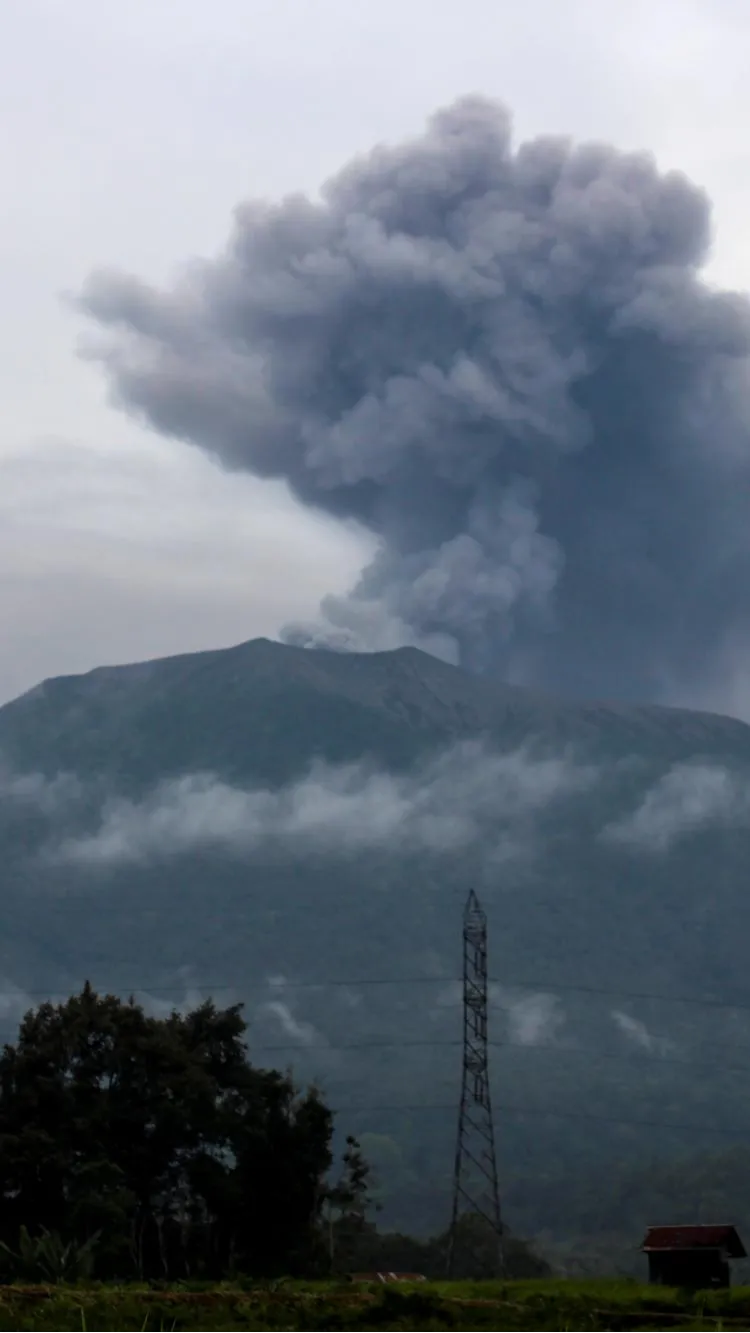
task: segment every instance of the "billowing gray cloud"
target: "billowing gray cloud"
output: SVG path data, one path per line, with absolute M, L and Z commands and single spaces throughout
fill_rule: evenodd
M 714 764 L 676 764 L 649 790 L 633 812 L 606 827 L 602 835 L 605 840 L 632 846 L 637 849 L 654 853 L 665 853 L 679 840 L 706 827 L 746 823 L 750 814 L 750 783 L 747 778 Z
M 499 755 L 472 741 L 447 751 L 413 774 L 393 775 L 358 764 L 339 766 L 317 765 L 301 780 L 279 790 L 234 788 L 212 775 L 194 775 L 160 785 L 148 798 L 136 802 L 119 798 L 105 803 L 97 830 L 65 840 L 51 855 L 56 859 L 93 867 L 142 862 L 212 846 L 240 855 L 265 847 L 283 847 L 287 854 L 312 849 L 331 854 L 371 850 L 446 853 L 470 846 L 481 839 L 489 857 L 503 858 L 526 852 L 530 819 L 557 801 L 584 789 L 594 781 L 596 771 L 567 757 L 537 757 L 525 750 Z
M 499 669 L 511 677 L 583 694 L 692 700 L 730 670 L 727 644 L 746 641 L 750 630 L 748 489 L 750 308 L 745 297 L 711 289 L 699 276 L 710 244 L 710 209 L 705 195 L 678 173 L 660 174 L 650 157 L 545 137 L 513 148 L 508 115 L 496 104 L 472 97 L 435 114 L 421 138 L 356 159 L 325 185 L 321 198 L 241 205 L 227 249 L 215 260 L 193 264 L 171 290 L 158 290 L 132 277 L 102 272 L 90 279 L 81 303 L 108 336 L 96 345 L 118 403 L 164 433 L 198 444 L 231 468 L 286 479 L 303 502 L 365 524 L 381 544 L 351 595 L 324 602 L 320 622 L 288 631 L 294 641 L 364 648 L 414 641 L 475 667 Z

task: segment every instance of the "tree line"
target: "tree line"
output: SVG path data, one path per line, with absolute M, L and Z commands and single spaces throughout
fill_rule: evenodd
M 286 1073 L 253 1067 L 248 1058 L 241 1005 L 219 1008 L 210 1000 L 190 1012 L 154 1018 L 133 1000 L 98 994 L 89 985 L 60 1005 L 45 1003 L 23 1017 L 16 1042 L 4 1047 L 0 1060 L 0 1267 L 10 1277 L 173 1280 L 318 1275 L 361 1266 L 439 1270 L 444 1252 L 444 1236 L 426 1244 L 407 1237 L 379 1236 L 370 1216 L 370 1170 L 355 1139 L 348 1138 L 341 1163 L 334 1162 L 334 1117 L 317 1088 L 299 1089 Z M 467 1268 L 491 1264 L 489 1245 L 485 1264 L 475 1222 L 468 1220 L 463 1233 Z M 547 1267 L 517 1241 L 510 1248 L 520 1272 L 543 1272 Z

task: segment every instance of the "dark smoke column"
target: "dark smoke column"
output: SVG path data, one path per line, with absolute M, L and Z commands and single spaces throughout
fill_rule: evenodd
M 318 623 L 286 631 L 297 642 L 372 649 L 411 642 L 470 667 L 577 694 L 694 701 L 712 695 L 741 660 L 750 628 L 748 475 L 750 315 L 744 297 L 710 290 L 699 277 L 709 242 L 709 209 L 705 196 L 677 173 L 660 175 L 649 157 L 543 138 L 513 149 L 505 110 L 471 98 L 435 115 L 421 138 L 353 162 L 325 186 L 321 203 L 299 197 L 241 206 L 224 256 L 193 268 L 172 291 L 158 292 L 127 276 L 96 274 L 81 297 L 84 308 L 108 333 L 100 354 L 118 403 L 162 431 L 198 444 L 228 467 L 286 479 L 302 502 L 366 524 L 380 539 L 380 551 L 349 596 L 325 600 Z

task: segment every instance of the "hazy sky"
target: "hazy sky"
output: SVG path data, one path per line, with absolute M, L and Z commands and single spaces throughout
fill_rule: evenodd
M 131 0 L 124 6 L 93 0 L 5 0 L 0 17 L 0 162 L 6 189 L 0 243 L 0 372 L 5 421 L 0 446 L 0 702 L 50 675 L 274 634 L 283 622 L 313 614 L 322 594 L 347 588 L 372 547 L 369 538 L 302 510 L 279 485 L 223 473 L 199 453 L 149 433 L 107 406 L 102 373 L 77 355 L 83 326 L 64 301 L 97 265 L 112 265 L 159 282 L 191 255 L 211 255 L 222 246 L 237 202 L 315 188 L 355 153 L 416 133 L 435 109 L 473 91 L 503 100 L 512 109 L 517 138 L 552 132 L 654 151 L 660 167 L 679 167 L 710 191 L 717 227 L 711 274 L 731 287 L 750 288 L 750 151 L 745 144 L 750 101 L 746 67 L 750 14 L 743 0 L 494 0 L 211 0 Z

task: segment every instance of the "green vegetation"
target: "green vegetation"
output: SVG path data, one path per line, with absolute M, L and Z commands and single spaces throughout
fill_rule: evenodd
M 750 1323 L 750 1289 L 692 1297 L 672 1291 L 614 1282 L 578 1283 L 572 1282 L 423 1284 L 400 1287 L 288 1282 L 275 1285 L 153 1288 L 127 1287 L 6 1288 L 0 1295 L 0 1329 L 29 1330 L 298 1330 L 420 1329 L 491 1330 L 715 1330 L 746 1329 Z
M 355 1137 L 348 1135 L 339 1172 L 334 1174 L 333 1116 L 315 1089 L 300 1092 L 285 1075 L 251 1066 L 243 1040 L 245 1026 L 238 1007 L 220 1010 L 209 1002 L 188 1013 L 151 1018 L 134 1002 L 96 994 L 89 985 L 62 1005 L 44 1004 L 24 1017 L 17 1042 L 5 1046 L 0 1061 L 0 1281 L 60 1284 L 84 1280 L 221 1281 L 239 1273 L 254 1280 L 389 1268 L 435 1276 L 445 1273 L 446 1234 L 429 1241 L 378 1233 L 367 1216 L 372 1202 L 369 1166 Z M 465 1217 L 456 1243 L 457 1272 L 478 1277 L 496 1274 L 496 1249 L 479 1218 Z M 536 1276 L 550 1270 L 518 1240 L 509 1240 L 507 1255 L 512 1276 Z
M 526 1235 L 534 1234 L 536 1244 L 557 1270 L 573 1276 L 626 1275 L 642 1278 L 645 1273 L 644 1258 L 637 1249 L 647 1225 L 678 1220 L 729 1221 L 736 1225 L 746 1245 L 750 1240 L 750 1151 L 743 1146 L 721 1152 L 684 1154 L 632 1164 L 623 1163 L 605 1174 L 590 1172 L 550 1173 L 545 1181 L 535 1183 L 533 1214 L 525 1200 L 524 1179 L 516 1179 L 506 1194 L 507 1212 Z M 750 1260 L 738 1262 L 733 1269 L 737 1282 L 750 1282 Z M 537 1232 L 531 1218 L 542 1215 L 546 1226 Z

